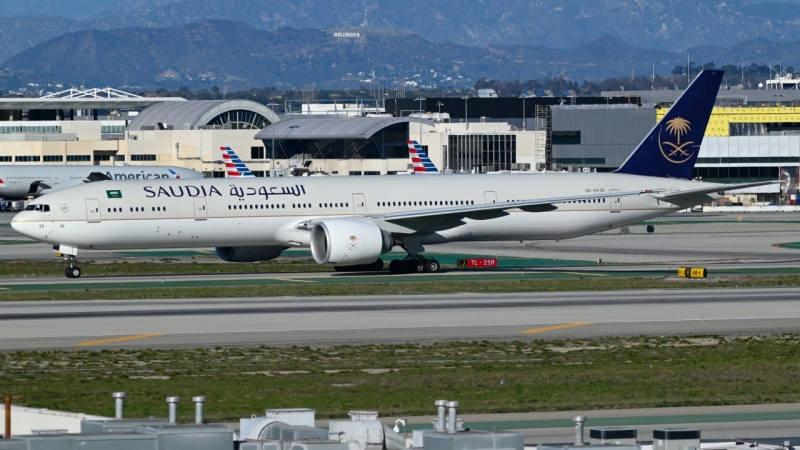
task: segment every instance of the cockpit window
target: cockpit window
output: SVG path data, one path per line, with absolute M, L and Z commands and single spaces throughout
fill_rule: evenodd
M 37 204 L 35 205 L 30 205 L 26 206 L 24 210 L 29 211 L 50 212 L 50 210 L 49 205 Z

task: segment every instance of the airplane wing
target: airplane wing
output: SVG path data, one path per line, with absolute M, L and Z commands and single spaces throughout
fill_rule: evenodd
M 456 206 L 434 209 L 371 215 L 367 217 L 414 228 L 427 228 L 446 229 L 456 225 L 462 219 L 485 220 L 503 216 L 509 214 L 505 211 L 512 209 L 520 209 L 527 212 L 543 212 L 557 209 L 556 204 L 582 200 L 613 198 L 641 195 L 641 191 L 632 191 L 630 192 L 621 192 L 535 199 L 472 205 Z
M 111 178 L 105 174 L 104 174 L 100 172 L 91 172 L 88 177 L 87 177 L 85 182 L 89 182 L 104 181 L 111 180 Z
M 730 184 L 718 185 L 714 187 L 703 188 L 683 191 L 650 192 L 651 196 L 657 199 L 668 201 L 672 199 L 685 198 L 707 194 L 722 193 L 729 191 L 746 188 L 781 183 L 781 181 L 764 181 L 759 182 L 736 184 Z

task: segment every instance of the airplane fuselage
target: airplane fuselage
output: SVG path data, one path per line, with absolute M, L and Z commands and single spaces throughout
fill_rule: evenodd
M 167 166 L 107 166 L 85 165 L 0 165 L 0 198 L 7 199 L 24 199 L 30 196 L 37 196 L 85 183 L 92 173 L 97 172 L 115 181 L 132 180 L 184 179 L 195 179 L 203 177 L 201 173 L 186 168 Z M 33 183 L 33 192 L 30 191 Z
M 541 198 L 608 194 L 661 189 L 686 190 L 715 185 L 693 181 L 604 173 L 540 173 L 536 174 L 448 175 L 420 177 L 371 176 L 355 177 L 317 177 L 113 182 L 92 183 L 47 195 L 34 202 L 48 207 L 19 213 L 12 224 L 15 229 L 42 242 L 84 249 L 108 250 L 121 249 L 259 246 L 308 247 L 310 233 L 300 225 L 309 221 L 353 216 L 368 221 L 388 213 L 425 210 Z M 644 193 L 640 195 L 588 199 L 556 204 L 553 211 L 528 212 L 513 208 L 503 216 L 482 220 L 464 219 L 456 226 L 420 235 L 422 245 L 458 241 L 533 240 L 565 239 L 611 229 L 670 213 L 694 205 L 660 201 Z

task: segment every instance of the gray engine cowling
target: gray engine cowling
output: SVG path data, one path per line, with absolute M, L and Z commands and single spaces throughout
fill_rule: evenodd
M 285 247 L 277 246 L 241 246 L 237 247 L 216 247 L 215 249 L 219 258 L 227 262 L 253 262 L 271 260 L 280 256 Z

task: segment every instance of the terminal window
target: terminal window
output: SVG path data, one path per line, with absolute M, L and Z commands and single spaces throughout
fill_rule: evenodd
M 264 147 L 251 147 L 251 159 L 264 159 L 265 156 L 264 151 Z
M 364 171 L 363 174 L 366 175 L 380 175 L 380 171 Z
M 111 155 L 95 155 L 94 158 L 95 161 L 110 161 L 111 159 Z
M 61 155 L 45 155 L 44 158 L 44 162 L 63 162 L 63 156 Z
M 362 175 L 362 172 L 360 171 L 349 171 L 349 175 L 352 176 L 358 176 Z
M 140 155 L 131 155 L 131 161 L 156 161 L 156 155 L 152 154 L 144 154 Z
M 552 131 L 552 145 L 581 145 L 581 131 Z
M 42 158 L 39 156 L 23 155 L 25 156 L 15 156 L 15 162 L 39 162 Z
M 0 156 L 0 162 L 10 162 L 12 161 L 12 157 L 10 156 Z
M 101 133 L 104 134 L 121 134 L 125 133 L 126 126 L 122 125 L 101 125 Z
M 67 157 L 67 161 L 70 162 L 88 162 L 92 159 L 90 155 L 68 155 Z

